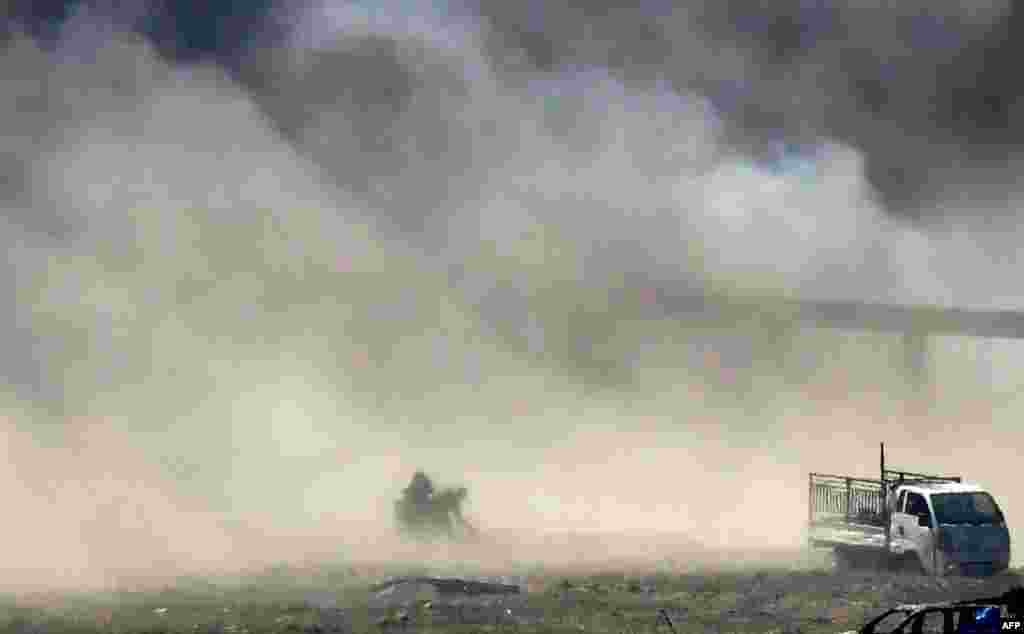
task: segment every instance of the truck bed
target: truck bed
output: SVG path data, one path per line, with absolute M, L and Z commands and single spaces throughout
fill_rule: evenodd
M 826 474 L 812 473 L 809 479 L 809 499 L 808 538 L 810 545 L 818 547 L 837 547 L 860 550 L 886 550 L 885 518 L 883 514 L 881 491 L 884 483 L 880 480 L 873 480 Z
M 833 548 L 838 547 L 855 550 L 863 550 L 882 551 L 886 549 L 885 529 L 881 526 L 851 522 L 815 522 L 810 525 L 808 537 L 810 545 L 817 547 Z

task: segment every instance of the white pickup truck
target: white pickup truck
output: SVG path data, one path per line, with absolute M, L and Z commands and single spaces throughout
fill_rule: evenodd
M 877 480 L 817 473 L 809 474 L 808 540 L 811 547 L 832 549 L 841 563 L 867 561 L 908 566 L 933 575 L 991 575 L 1007 570 L 1010 560 L 1010 538 L 1004 515 L 993 497 L 983 487 L 963 482 L 959 476 L 939 476 L 886 469 L 883 443 L 880 458 L 881 478 Z

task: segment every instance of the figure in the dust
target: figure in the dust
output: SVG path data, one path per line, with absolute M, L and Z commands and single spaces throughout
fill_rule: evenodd
M 431 522 L 432 516 L 432 500 L 434 492 L 433 484 L 427 475 L 421 471 L 417 471 L 408 487 L 403 492 L 403 497 L 399 504 L 400 521 L 406 527 L 417 532 Z
M 403 490 L 402 498 L 396 502 L 396 516 L 399 530 L 405 535 L 418 539 L 426 539 L 440 537 L 451 539 L 464 539 L 476 535 L 475 530 L 463 516 L 461 507 L 468 494 L 467 489 L 463 487 L 449 489 L 435 490 L 433 483 L 427 475 L 421 471 L 416 471 L 409 485 Z

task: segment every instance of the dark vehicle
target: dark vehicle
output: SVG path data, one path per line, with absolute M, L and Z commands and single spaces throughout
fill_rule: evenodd
M 1024 588 L 1018 587 L 996 597 L 954 602 L 919 604 L 903 604 L 889 610 L 876 617 L 859 629 L 843 634 L 993 634 L 1001 631 L 1005 619 L 1019 619 L 1024 613 Z

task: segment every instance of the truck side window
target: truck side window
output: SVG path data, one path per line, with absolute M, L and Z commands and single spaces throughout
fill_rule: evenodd
M 916 493 L 911 492 L 907 494 L 906 505 L 906 513 L 914 516 L 929 515 L 928 505 L 923 496 Z

